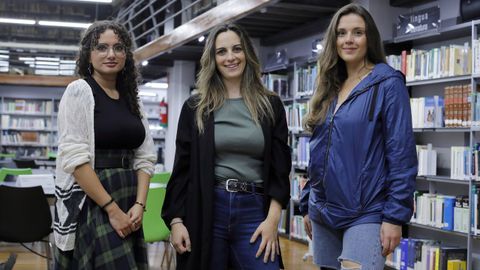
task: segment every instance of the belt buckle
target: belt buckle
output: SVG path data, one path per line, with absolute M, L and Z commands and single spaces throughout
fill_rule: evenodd
M 227 179 L 225 189 L 229 192 L 236 192 L 240 191 L 247 192 L 247 185 L 245 182 L 241 182 L 237 179 L 236 179 L 230 178 L 232 179 Z M 230 185 L 232 182 L 233 187 L 231 189 Z
M 235 188 L 236 188 L 238 181 L 238 179 L 234 179 L 230 178 L 231 179 L 227 179 L 226 182 L 225 187 L 228 192 L 238 192 L 238 190 L 236 190 L 230 189 L 230 183 L 234 183 Z

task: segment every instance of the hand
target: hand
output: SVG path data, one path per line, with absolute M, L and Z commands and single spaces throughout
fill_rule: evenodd
M 113 204 L 108 205 L 105 210 L 106 210 L 109 218 L 110 223 L 114 229 L 121 238 L 124 238 L 129 235 L 132 231 L 132 227 L 133 225 L 128 215 L 121 210 L 116 203 L 111 203 Z
M 309 238 L 312 240 L 312 227 L 311 222 L 309 218 L 309 214 L 305 215 L 303 221 L 306 232 Z
M 382 246 L 382 256 L 386 256 L 392 252 L 393 252 L 395 248 L 399 245 L 401 236 L 402 236 L 402 227 L 399 225 L 395 225 L 390 223 L 384 222 L 382 222 L 380 233 L 380 238 Z
M 191 250 L 191 244 L 188 231 L 184 224 L 182 223 L 176 223 L 171 226 L 171 242 L 176 251 L 180 254 L 182 254 L 186 252 L 186 251 L 190 252 Z
M 127 214 L 130 218 L 131 223 L 132 221 L 132 231 L 136 231 L 141 228 L 142 223 L 143 219 L 144 210 L 142 206 L 138 204 L 134 204 L 129 210 L 127 213 Z
M 277 233 L 278 229 L 278 222 L 268 218 L 261 223 L 252 236 L 249 243 L 254 243 L 260 234 L 261 236 L 261 243 L 258 250 L 256 254 L 256 258 L 260 257 L 265 250 L 263 262 L 267 264 L 269 256 L 272 262 L 275 262 L 276 255 L 280 254 L 279 249 Z

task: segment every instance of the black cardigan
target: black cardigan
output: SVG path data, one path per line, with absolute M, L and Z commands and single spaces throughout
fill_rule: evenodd
M 188 231 L 192 246 L 192 251 L 177 256 L 177 269 L 184 270 L 210 270 L 209 264 L 211 248 L 213 219 L 214 162 L 215 157 L 214 134 L 214 118 L 212 114 L 205 120 L 205 129 L 203 134 L 199 134 L 196 124 L 194 107 L 196 96 L 192 96 L 183 105 L 179 120 L 177 133 L 175 159 L 172 174 L 167 186 L 166 196 L 162 211 L 162 217 L 169 228 L 172 218 L 181 217 Z M 262 175 L 264 182 L 265 216 L 268 211 L 271 198 L 275 199 L 285 208 L 290 198 L 290 191 L 289 176 L 291 168 L 291 153 L 288 144 L 288 129 L 286 121 L 286 116 L 283 104 L 278 96 L 269 97 L 275 116 L 275 124 L 265 118 L 261 123 L 265 143 L 264 152 L 264 166 Z

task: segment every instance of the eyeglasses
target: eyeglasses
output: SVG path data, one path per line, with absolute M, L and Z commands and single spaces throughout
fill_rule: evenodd
M 108 55 L 110 48 L 112 49 L 115 56 L 121 57 L 125 56 L 126 52 L 126 47 L 122 44 L 116 44 L 111 47 L 106 44 L 97 44 L 94 48 L 95 51 L 97 51 L 98 55 L 103 57 Z

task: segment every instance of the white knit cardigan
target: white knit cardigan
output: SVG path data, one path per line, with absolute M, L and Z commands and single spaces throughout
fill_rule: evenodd
M 60 102 L 58 116 L 58 152 L 56 162 L 56 175 L 55 184 L 56 206 L 54 225 L 54 233 L 55 243 L 58 248 L 65 251 L 74 249 L 77 219 L 85 201 L 85 194 L 75 180 L 73 173 L 77 166 L 87 163 L 93 168 L 95 155 L 94 128 L 94 110 L 95 104 L 92 89 L 84 79 L 78 79 L 68 85 Z M 143 111 L 143 104 L 139 101 L 142 120 L 145 130 L 145 139 L 141 146 L 134 150 L 133 169 L 145 171 L 149 176 L 153 175 L 156 158 L 153 141 L 150 133 L 147 119 Z

